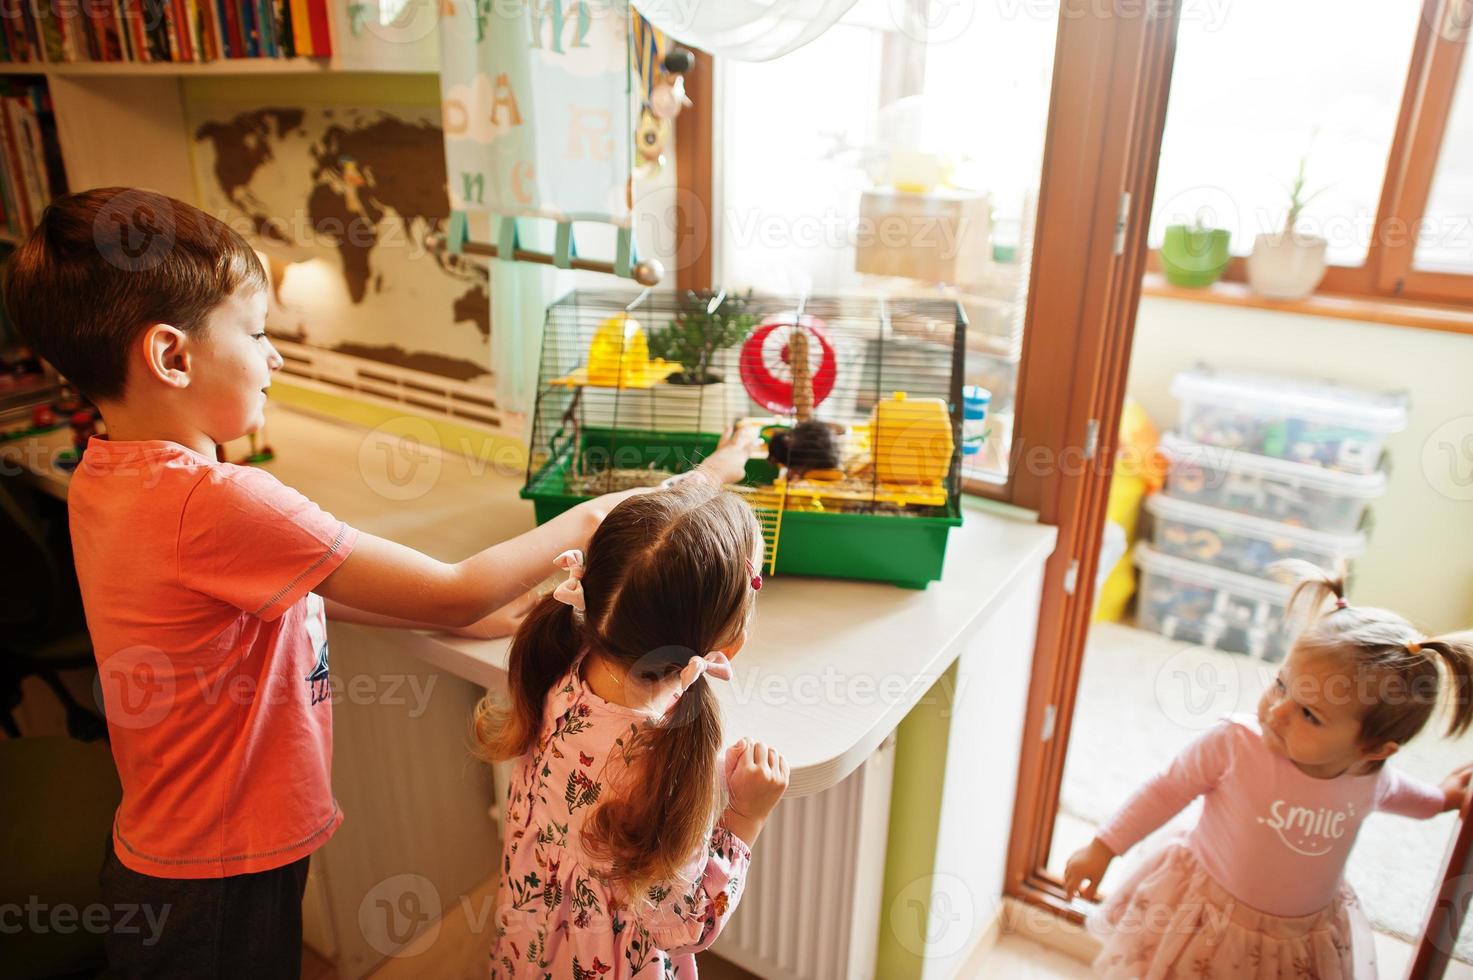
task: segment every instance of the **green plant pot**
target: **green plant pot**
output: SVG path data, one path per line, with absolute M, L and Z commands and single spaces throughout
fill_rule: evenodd
M 1167 280 L 1173 285 L 1198 288 L 1209 286 L 1221 277 L 1230 259 L 1229 245 L 1230 233 L 1225 229 L 1200 229 L 1185 225 L 1171 225 L 1166 228 L 1164 240 L 1160 250 L 1161 263 Z

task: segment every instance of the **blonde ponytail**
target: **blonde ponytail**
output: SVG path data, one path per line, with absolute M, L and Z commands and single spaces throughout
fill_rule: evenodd
M 1473 631 L 1463 631 L 1418 641 L 1417 645 L 1424 656 L 1434 656 L 1440 659 L 1443 666 L 1445 708 L 1448 718 L 1446 733 L 1449 738 L 1465 733 L 1473 723 Z

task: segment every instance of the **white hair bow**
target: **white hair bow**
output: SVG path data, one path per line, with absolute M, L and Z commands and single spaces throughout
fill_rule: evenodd
M 572 549 L 562 553 L 555 558 L 554 565 L 567 571 L 569 576 L 553 591 L 553 597 L 558 601 L 573 607 L 577 611 L 585 611 L 585 597 L 581 582 L 585 569 L 583 551 L 576 549 Z

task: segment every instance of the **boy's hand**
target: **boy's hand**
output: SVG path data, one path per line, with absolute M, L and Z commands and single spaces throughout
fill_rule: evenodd
M 1463 806 L 1469 790 L 1470 778 L 1473 774 L 1473 763 L 1469 763 L 1456 769 L 1446 777 L 1441 786 L 1444 796 L 1444 810 L 1461 810 Z
M 1116 855 L 1096 837 L 1089 844 L 1075 852 L 1067 861 L 1064 878 L 1065 898 L 1072 900 L 1077 893 L 1090 900 L 1096 899 L 1098 886 L 1108 866 Z M 1087 888 L 1083 887 L 1086 880 L 1089 884 Z
M 760 442 L 759 430 L 756 426 L 744 425 L 727 429 L 714 452 L 695 469 L 722 485 L 740 482 L 746 476 L 746 463 L 752 456 Z
M 778 750 L 756 741 L 744 739 L 727 749 L 724 768 L 729 792 L 729 802 L 723 821 L 727 828 L 750 846 L 754 843 L 766 820 L 785 792 L 789 781 L 789 769 L 786 760 Z
M 481 639 L 496 639 L 512 635 L 526 616 L 541 598 L 540 593 L 534 589 L 524 594 L 505 606 L 494 611 L 476 622 L 463 627 L 454 628 L 450 632 L 459 636 Z

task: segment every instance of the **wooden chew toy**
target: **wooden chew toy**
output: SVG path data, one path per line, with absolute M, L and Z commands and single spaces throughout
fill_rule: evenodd
M 789 356 L 792 378 L 793 398 L 796 423 L 808 422 L 813 416 L 813 384 L 809 362 L 809 340 L 806 329 L 800 321 L 802 317 L 796 317 L 789 338 Z

